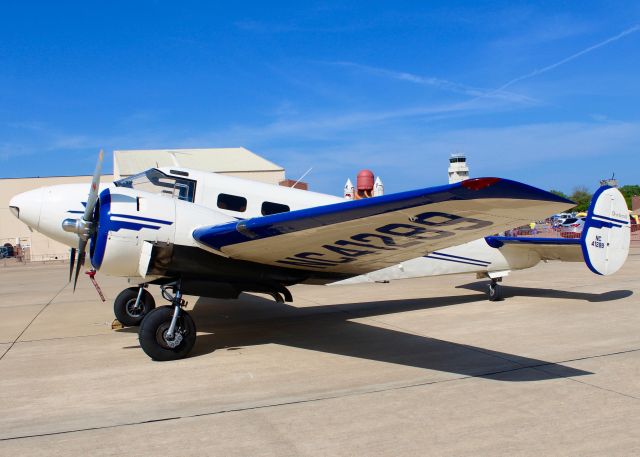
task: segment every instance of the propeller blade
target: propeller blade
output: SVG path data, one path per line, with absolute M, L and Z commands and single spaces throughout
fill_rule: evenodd
M 80 270 L 84 266 L 88 239 L 95 230 L 93 223 L 94 210 L 98 201 L 99 189 L 102 165 L 104 154 L 101 149 L 93 176 L 90 191 L 88 195 L 87 202 L 83 216 L 80 220 L 65 220 L 63 223 L 63 229 L 77 233 L 79 236 L 79 241 L 77 250 L 72 248 L 71 254 L 70 281 L 73 269 L 77 251 L 77 261 L 75 264 L 75 275 L 73 285 L 73 289 L 75 293 Z
M 91 186 L 86 205 L 84 215 L 82 216 L 83 220 L 88 221 L 92 221 L 93 212 L 98 198 L 100 181 L 102 164 L 104 155 L 103 150 L 100 150 L 98 159 L 92 180 Z
M 71 248 L 70 253 L 70 259 L 69 278 L 69 282 L 71 281 L 74 267 L 76 255 L 76 250 L 75 248 Z
M 75 272 L 74 285 L 73 290 L 75 292 L 79 274 L 80 269 L 81 269 L 85 262 L 85 255 L 87 240 L 80 239 L 78 249 L 78 257 Z

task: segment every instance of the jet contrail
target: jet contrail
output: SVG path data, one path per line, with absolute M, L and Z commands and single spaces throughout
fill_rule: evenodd
M 401 72 L 345 61 L 329 62 L 321 61 L 322 64 L 350 67 L 365 71 L 374 74 L 398 80 L 411 82 L 416 84 L 435 87 L 442 90 L 472 96 L 474 100 L 486 97 L 494 97 L 517 102 L 536 102 L 536 100 L 526 96 L 514 93 L 506 92 L 499 90 L 477 88 L 448 80 L 434 77 L 427 77 L 405 72 Z
M 509 81 L 497 89 L 496 92 L 501 91 L 514 84 L 521 81 L 544 73 L 573 60 L 583 55 L 620 39 L 627 35 L 640 31 L 640 24 L 636 24 L 635 26 L 625 30 L 614 36 L 580 51 L 570 56 L 548 66 L 533 71 L 527 74 L 520 76 Z

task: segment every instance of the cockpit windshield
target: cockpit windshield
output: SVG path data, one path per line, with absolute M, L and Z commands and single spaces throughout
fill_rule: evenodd
M 140 190 L 186 201 L 193 202 L 195 195 L 195 181 L 168 175 L 157 169 L 152 168 L 141 173 L 115 181 L 114 184 L 118 187 L 125 187 Z

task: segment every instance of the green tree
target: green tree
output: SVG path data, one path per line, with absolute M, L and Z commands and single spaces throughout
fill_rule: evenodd
M 563 192 L 558 190 L 553 190 L 553 189 L 549 191 L 551 193 L 566 199 L 569 199 L 569 196 Z
M 549 191 L 549 192 L 556 195 L 566 199 L 575 201 L 572 197 L 563 192 L 559 190 L 553 190 L 553 189 Z M 566 211 L 577 211 L 575 206 L 574 208 L 570 208 Z
M 640 196 L 640 185 L 626 185 L 619 188 L 620 192 L 622 193 L 625 198 L 628 208 L 632 210 L 632 196 Z
M 573 192 L 570 197 L 570 199 L 577 203 L 574 209 L 575 211 L 580 212 L 587 211 L 592 197 L 592 195 L 585 186 L 579 186 L 574 188 Z

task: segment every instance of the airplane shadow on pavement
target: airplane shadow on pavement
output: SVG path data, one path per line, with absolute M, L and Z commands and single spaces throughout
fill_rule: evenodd
M 590 302 L 604 302 L 622 299 L 633 295 L 633 291 L 629 290 L 616 290 L 599 293 L 592 293 L 540 288 L 531 288 L 516 286 L 501 285 L 503 297 L 506 298 L 517 296 L 540 297 L 583 300 Z M 487 292 L 488 280 L 469 283 L 455 287 L 472 291 Z
M 299 307 L 279 303 L 254 295 L 242 294 L 239 300 L 221 300 L 202 297 L 198 299 L 192 312 L 198 331 L 205 333 L 199 335 L 190 357 L 200 356 L 221 349 L 234 349 L 252 345 L 277 344 L 321 352 L 483 378 L 506 381 L 537 381 L 586 375 L 592 373 L 562 365 L 474 346 L 413 334 L 398 328 L 392 328 L 381 322 L 378 326 L 356 321 L 360 319 L 395 313 L 477 302 L 486 300 L 486 294 L 382 301 Z

